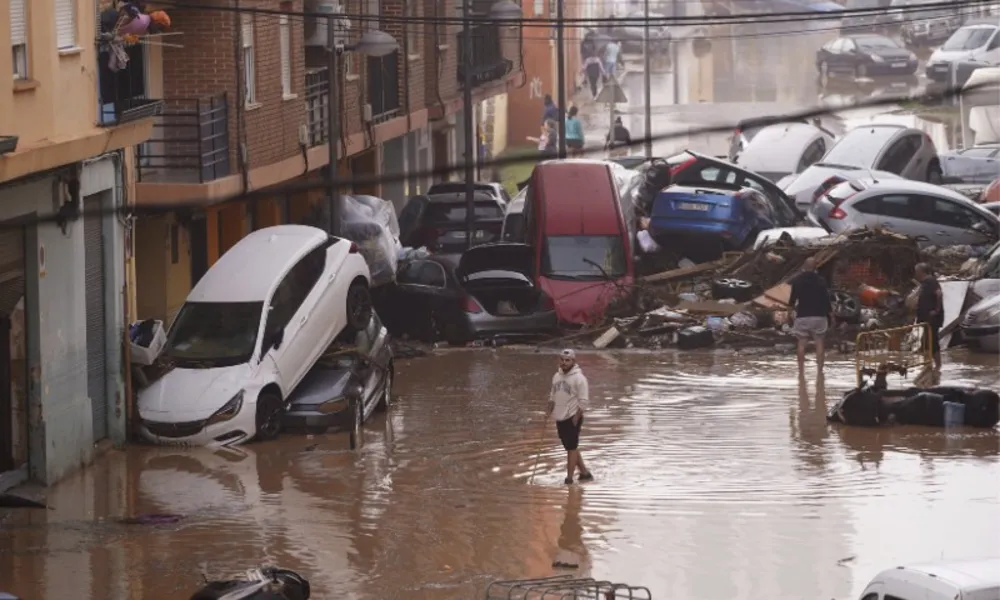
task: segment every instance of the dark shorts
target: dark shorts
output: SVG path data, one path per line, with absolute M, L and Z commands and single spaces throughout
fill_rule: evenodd
M 579 445 L 579 438 L 583 422 L 583 417 L 581 417 L 578 423 L 574 426 L 572 418 L 556 422 L 556 427 L 560 440 L 567 451 L 572 451 L 577 449 Z
M 584 148 L 584 140 L 574 139 L 567 139 L 566 142 L 567 147 L 576 150 Z

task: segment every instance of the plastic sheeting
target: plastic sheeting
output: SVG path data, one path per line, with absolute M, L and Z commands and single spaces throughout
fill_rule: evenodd
M 375 196 L 357 195 L 343 197 L 343 211 L 341 229 L 344 237 L 357 244 L 369 267 L 372 288 L 394 282 L 397 263 L 397 257 L 401 248 L 399 239 L 400 231 L 393 204 Z

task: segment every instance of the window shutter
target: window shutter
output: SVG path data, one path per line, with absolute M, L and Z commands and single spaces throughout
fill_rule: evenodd
M 57 44 L 59 49 L 75 47 L 77 42 L 76 37 L 76 27 L 75 0 L 56 0 L 55 8 L 56 12 L 55 17 L 56 24 Z
M 249 14 L 245 14 L 242 16 L 241 39 L 243 47 L 253 47 L 253 17 Z
M 288 95 L 292 93 L 291 76 L 291 59 L 290 55 L 291 51 L 290 28 L 289 21 L 287 16 L 281 16 L 279 22 L 280 29 L 279 34 L 281 73 L 282 93 Z
M 10 0 L 10 4 L 9 8 L 11 25 L 11 45 L 14 46 L 27 43 L 26 26 L 26 12 L 25 10 L 26 0 Z

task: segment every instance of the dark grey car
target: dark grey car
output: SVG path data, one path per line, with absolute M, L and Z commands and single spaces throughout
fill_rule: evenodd
M 393 359 L 389 334 L 374 311 L 368 327 L 358 333 L 353 346 L 335 342 L 297 387 L 289 399 L 289 408 L 283 418 L 283 428 L 290 430 L 303 430 L 314 433 L 323 432 L 332 427 L 360 428 L 375 410 L 386 410 L 390 406 L 394 371 Z M 351 409 L 351 399 L 360 398 L 363 410 L 355 414 Z

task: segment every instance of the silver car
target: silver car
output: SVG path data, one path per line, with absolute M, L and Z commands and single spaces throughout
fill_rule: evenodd
M 834 138 L 830 133 L 813 125 L 802 123 L 788 123 L 767 126 L 757 133 L 734 162 L 776 183 L 786 176 L 802 172 L 824 157 L 829 149 L 834 145 Z
M 851 130 L 841 138 L 821 161 L 808 168 L 782 187 L 786 194 L 794 198 L 799 207 L 811 205 L 816 189 L 831 176 L 846 171 L 854 171 L 855 176 L 864 176 L 866 170 L 885 171 L 910 180 L 942 183 L 942 170 L 933 141 L 922 131 L 893 124 L 871 124 Z
M 916 238 L 922 245 L 981 245 L 995 242 L 1000 234 L 1000 218 L 957 192 L 941 187 L 921 182 L 898 180 L 879 182 L 868 178 L 845 181 L 833 187 L 817 200 L 809 212 L 809 220 L 835 234 L 862 228 L 879 228 Z

